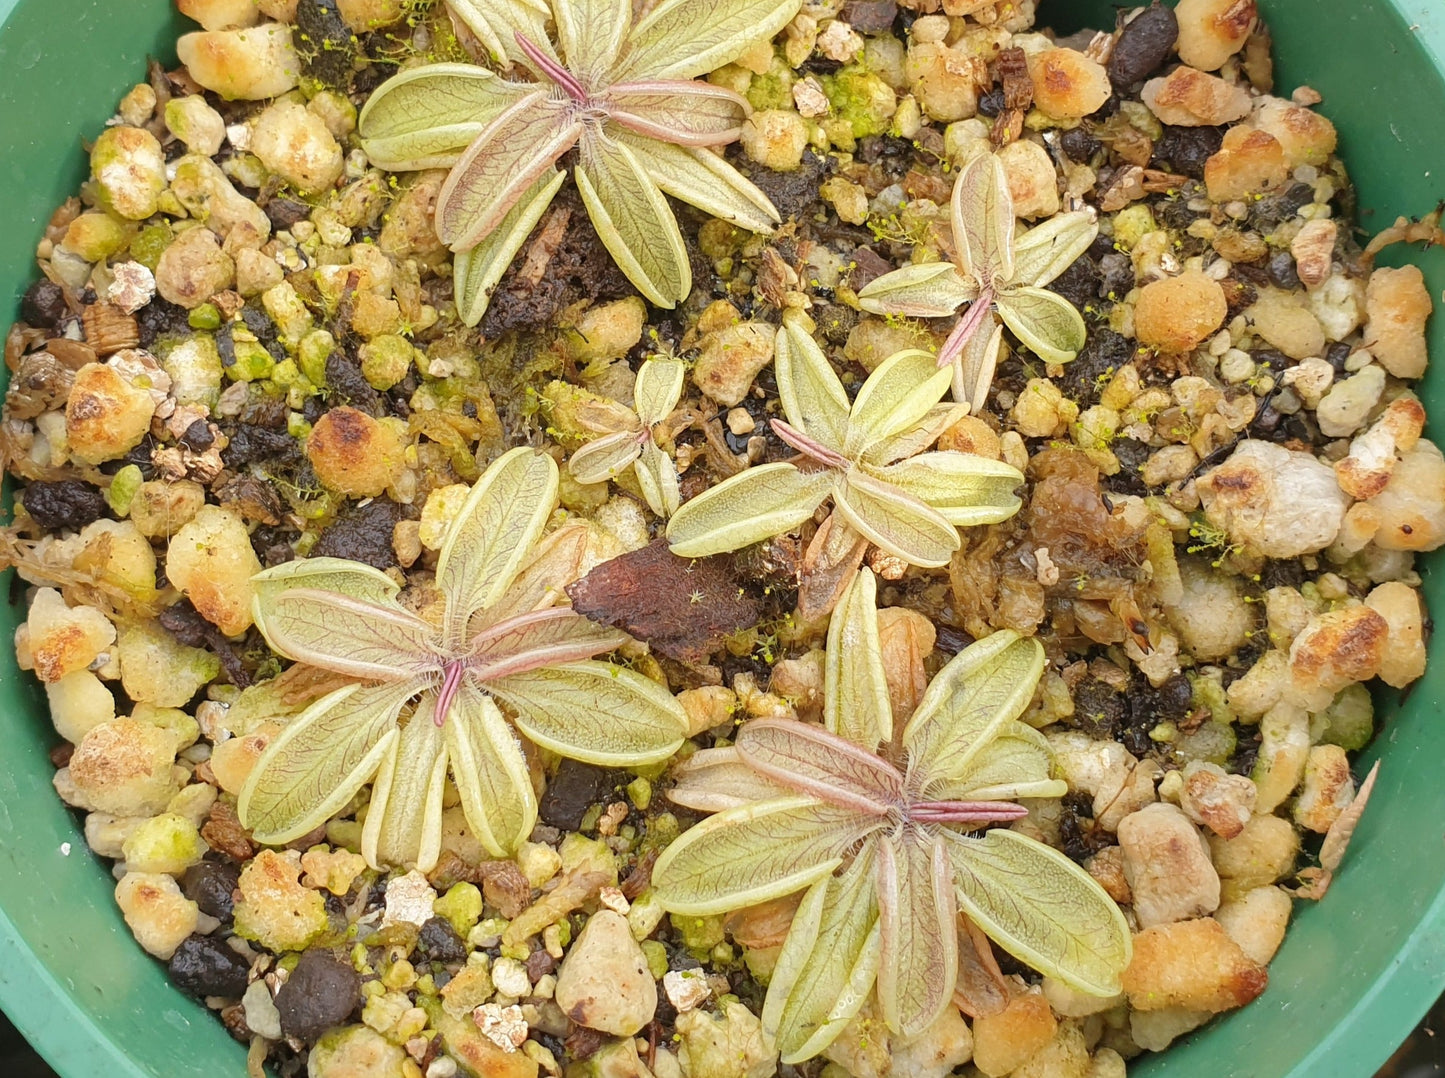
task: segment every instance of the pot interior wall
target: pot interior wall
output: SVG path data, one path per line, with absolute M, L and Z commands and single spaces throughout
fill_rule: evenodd
M 1445 982 L 1445 785 L 1438 778 L 1445 751 L 1445 728 L 1438 720 L 1445 670 L 1438 660 L 1403 702 L 1394 692 L 1378 700 L 1382 734 L 1365 760 L 1384 759 L 1379 782 L 1342 874 L 1324 903 L 1301 905 L 1262 999 L 1135 1070 L 1139 1076 L 1265 1078 L 1327 1074 L 1358 1078 L 1369 1075 L 1425 1011 Z M 0 652 L 0 1003 L 65 1078 L 208 1077 L 243 1073 L 244 1052 L 209 1014 L 171 987 L 161 967 L 139 951 L 114 904 L 110 874 L 89 854 L 75 818 L 53 794 L 47 749 L 54 741 L 42 694 L 30 676 L 19 673 L 7 642 Z M 143 56 L 170 56 L 177 25 L 168 0 L 0 0 L 0 173 L 6 191 L 0 245 L 0 320 L 7 326 L 33 273 L 33 247 L 51 210 L 84 178 L 83 138 L 93 138 L 125 88 L 144 78 Z M 1363 226 L 1374 232 L 1401 214 L 1426 213 L 1445 193 L 1445 147 L 1435 125 L 1445 102 L 1445 17 L 1434 0 L 1359 3 L 1353 0 L 1260 0 L 1276 37 L 1278 85 L 1284 95 L 1305 80 L 1322 93 L 1359 187 Z M 1114 8 L 1104 3 L 1045 0 L 1040 20 L 1066 30 L 1112 23 Z M 1445 288 L 1445 254 L 1409 252 L 1427 271 L 1432 295 Z M 1422 389 L 1428 408 L 1445 408 L 1445 379 L 1433 368 Z M 1427 571 L 1424 589 L 1433 609 L 1445 610 L 1445 584 Z M 21 609 L 0 605 L 0 641 L 9 641 Z M 1431 325 L 1432 353 L 1445 358 L 1445 316 Z M 1381 262 L 1399 265 L 1402 253 L 1386 253 Z

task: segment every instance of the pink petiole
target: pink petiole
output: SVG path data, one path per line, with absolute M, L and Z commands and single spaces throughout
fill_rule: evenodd
M 444 675 L 434 709 L 434 722 L 437 727 L 442 727 L 451 706 L 461 685 L 467 667 L 461 660 L 453 660 L 444 666 Z
M 1019 805 L 1007 802 L 969 801 L 934 801 L 915 803 L 909 806 L 908 813 L 910 819 L 916 823 L 995 823 L 1008 822 L 1026 817 L 1029 810 Z
M 986 288 L 970 306 L 967 312 L 957 323 L 940 350 L 936 361 L 940 369 L 949 366 L 961 355 L 971 338 L 979 329 L 992 306 L 993 292 L 991 288 Z
M 526 56 L 553 81 L 578 103 L 586 103 L 590 95 L 578 80 L 568 71 L 547 55 L 522 33 L 518 31 L 514 35 L 518 44 Z
M 772 419 L 771 424 L 774 431 L 781 440 L 799 452 L 829 467 L 836 468 L 846 468 L 850 462 L 839 453 L 819 443 L 788 423 L 778 419 Z

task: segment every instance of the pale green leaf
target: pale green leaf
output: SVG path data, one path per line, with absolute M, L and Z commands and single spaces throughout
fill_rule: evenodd
M 489 52 L 502 66 L 517 65 L 540 76 L 541 72 L 516 42 L 516 33 L 522 33 L 547 56 L 561 63 L 547 33 L 547 23 L 552 17 L 551 7 L 543 0 L 447 0 L 447 5 L 479 39 Z
M 393 602 L 401 586 L 385 573 L 369 565 L 346 559 L 328 557 L 297 558 L 257 573 L 251 579 L 256 602 L 264 609 L 274 596 L 289 589 L 304 588 L 337 593 L 355 599 L 384 605 Z
M 632 18 L 631 0 L 557 0 L 552 6 L 557 28 L 557 36 L 566 65 L 573 74 L 581 76 L 584 83 L 597 82 L 604 78 L 608 68 L 623 46 Z
M 595 439 L 579 447 L 572 455 L 568 462 L 568 470 L 578 483 L 589 484 L 607 482 L 616 478 L 632 466 L 642 451 L 642 439 L 647 436 L 642 432 L 622 431 Z
M 965 774 L 974 757 L 1001 730 L 1020 715 L 1029 704 L 1044 667 L 1043 647 L 1033 638 L 1021 638 L 1010 629 L 989 635 L 963 649 L 934 677 L 904 731 L 902 744 L 909 752 L 910 788 L 928 792 L 932 785 Z
M 583 139 L 581 159 L 575 170 L 577 186 L 595 230 L 620 269 L 647 299 L 660 307 L 672 308 L 689 294 L 692 284 L 689 262 L 680 231 L 662 193 L 627 147 L 597 131 Z
M 734 746 L 699 750 L 673 768 L 671 774 L 675 784 L 666 790 L 668 798 L 676 803 L 700 812 L 719 812 L 757 802 L 792 796 L 789 789 L 766 778 L 745 763 Z
M 877 978 L 878 997 L 883 1017 L 891 1031 L 914 1037 L 931 1025 L 952 998 L 957 978 L 958 948 L 955 898 L 953 891 L 952 869 L 941 839 L 910 828 L 877 844 L 877 883 L 881 953 Z
M 686 374 L 685 365 L 679 360 L 659 356 L 646 359 L 638 369 L 634 389 L 634 401 L 637 413 L 643 425 L 650 427 L 662 422 L 673 412 L 681 398 Z
M 878 470 L 875 474 L 883 482 L 895 486 L 928 505 L 955 526 L 972 526 L 999 522 L 1014 516 L 1021 503 L 1016 491 L 1024 482 L 1024 476 L 1010 465 L 981 456 L 952 450 L 923 453 Z
M 592 532 L 586 521 L 574 517 L 540 539 L 513 582 L 491 606 L 474 616 L 469 625 L 469 636 L 518 615 L 555 606 L 566 600 L 565 587 L 580 578 Z
M 829 624 L 825 656 L 824 723 L 827 729 L 870 751 L 892 739 L 893 722 L 878 633 L 875 577 L 869 569 L 863 569 L 855 577 L 834 608 Z
M 448 759 L 443 731 L 433 720 L 434 693 L 424 696 L 380 767 L 373 788 L 372 799 L 363 828 L 361 850 L 369 865 L 377 869 L 389 866 L 415 868 L 425 874 L 435 867 L 440 852 L 443 802 Z
M 489 70 L 470 64 L 445 63 L 412 68 L 390 78 L 373 92 L 358 116 L 358 132 L 369 160 L 376 167 L 396 171 L 450 167 L 492 121 L 533 91 L 536 87 L 504 80 Z
M 950 404 L 944 403 L 933 406 L 916 426 L 870 444 L 858 460 L 866 466 L 879 467 L 916 455 L 935 443 L 942 434 L 970 413 L 967 404 Z
M 843 515 L 851 526 L 875 545 L 913 565 L 924 567 L 940 567 L 948 563 L 953 553 L 961 544 L 956 527 L 942 514 L 900 488 L 874 478 L 860 469 L 853 469 L 833 491 L 835 511 Z
M 951 201 L 951 220 L 958 257 L 966 275 L 972 276 L 983 286 L 1003 284 L 1014 277 L 1014 236 L 1016 221 L 1006 175 L 998 157 L 991 152 L 975 157 L 961 172 L 955 184 Z
M 704 916 L 728 912 L 798 891 L 831 873 L 854 844 L 881 826 L 881 821 L 803 797 L 786 797 L 720 812 L 689 829 L 665 849 L 654 866 L 652 881 L 658 897 L 668 910 L 685 915 Z
M 446 638 L 458 647 L 472 614 L 492 604 L 506 590 L 529 555 L 557 503 L 559 476 L 553 459 L 528 447 L 517 447 L 494 461 L 478 480 L 446 533 L 437 563 L 436 582 L 446 597 Z
M 656 82 L 638 82 L 612 85 L 607 92 L 609 117 L 614 122 L 645 137 L 678 145 L 698 147 L 726 145 L 739 137 L 749 109 L 746 99 L 732 91 L 708 83 L 672 80 Z
M 774 367 L 781 405 L 789 423 L 809 437 L 827 447 L 841 451 L 847 435 L 850 405 L 846 392 L 823 351 L 797 318 L 786 316 L 775 338 Z
M 475 326 L 480 323 L 497 285 L 564 183 L 566 174 L 553 168 L 540 178 L 523 194 L 492 231 L 471 248 L 454 256 L 453 287 L 458 314 L 465 325 Z
M 977 283 L 961 275 L 951 262 L 932 262 L 905 266 L 880 276 L 869 282 L 858 294 L 859 305 L 866 311 L 880 315 L 895 314 L 911 317 L 945 317 L 954 313 L 958 307 L 977 298 L 979 291 Z
M 555 665 L 486 682 L 485 689 L 512 709 L 518 729 L 535 743 L 558 754 L 601 766 L 629 766 L 664 761 L 680 746 L 688 727 L 685 713 L 668 690 L 640 673 L 604 662 L 581 661 Z
M 341 810 L 376 771 L 397 736 L 395 727 L 402 705 L 423 688 L 424 682 L 417 681 L 371 687 L 347 686 L 322 697 L 286 725 L 262 753 L 239 795 L 238 812 L 243 825 L 252 830 L 259 841 L 280 845 L 305 835 Z
M 942 831 L 954 869 L 958 901 L 966 913 L 998 944 L 1024 963 L 1087 994 L 1104 997 L 1117 995 L 1121 990 L 1120 979 L 1133 954 L 1129 928 L 1119 908 L 1085 871 L 1054 849 L 1012 831 L 995 828 L 982 837 L 963 836 L 947 830 Z
M 796 912 L 770 980 L 761 1018 L 765 1033 L 778 1045 L 783 1063 L 796 1064 L 823 1052 L 867 1001 L 876 976 L 880 950 L 874 882 L 874 856 L 871 842 L 864 847 L 840 876 L 828 876 L 813 884 Z
M 668 194 L 713 216 L 753 232 L 767 234 L 780 222 L 779 214 L 766 195 L 717 154 L 707 149 L 682 147 L 638 136 L 619 126 L 609 125 L 605 132 L 629 148 L 659 188 Z
M 537 90 L 518 101 L 489 124 L 452 168 L 437 197 L 436 235 L 455 252 L 476 246 L 486 235 L 499 226 L 506 216 L 551 169 L 557 159 L 575 144 L 583 129 L 582 121 L 559 103 L 550 101 L 545 91 Z
M 1053 281 L 1088 249 L 1098 234 L 1098 223 L 1090 211 L 1080 210 L 1057 215 L 1019 236 L 1014 243 L 1015 265 L 1013 279 L 1017 284 L 1041 287 Z
M 808 520 L 829 493 L 834 479 L 830 471 L 805 473 L 790 463 L 781 462 L 753 467 L 714 486 L 682 505 L 669 522 L 666 533 L 672 552 L 681 557 L 691 558 L 737 550 L 791 530 Z
M 839 806 L 874 815 L 887 815 L 904 801 L 902 775 L 888 762 L 837 734 L 797 720 L 761 718 L 746 723 L 739 732 L 734 745 L 742 759 L 762 775 L 793 790 Z
M 928 790 L 928 798 L 936 800 L 994 801 L 1062 797 L 1067 791 L 1067 783 L 1051 778 L 1053 754 L 1047 740 L 1036 730 L 1015 719 L 979 749 L 965 769 L 945 782 L 933 783 Z
M 939 369 L 935 355 L 918 349 L 905 349 L 887 358 L 868 376 L 854 400 L 850 416 L 847 455 L 852 455 L 865 451 L 874 443 L 911 429 L 927 416 L 948 389 L 952 375 L 947 368 Z
M 998 293 L 995 304 L 998 314 L 1024 345 L 1045 361 L 1051 363 L 1064 363 L 1073 359 L 1086 343 L 1087 330 L 1082 317 L 1069 301 L 1056 293 L 1044 289 L 1021 286 Z
M 680 504 L 680 489 L 678 475 L 674 461 L 650 439 L 643 444 L 641 456 L 635 468 L 635 474 L 650 509 L 660 517 L 666 518 L 677 511 Z
M 511 857 L 530 834 L 536 822 L 537 804 L 526 761 L 516 737 L 491 699 L 469 684 L 462 684 L 444 727 L 452 773 L 469 827 L 482 846 L 494 857 Z
M 628 641 L 629 637 L 619 630 L 596 623 L 566 607 L 554 607 L 522 614 L 490 626 L 473 637 L 471 651 L 467 658 L 470 677 L 484 681 L 559 663 L 584 660 L 616 649 Z
M 798 0 L 661 0 L 629 35 L 628 49 L 614 72 L 614 81 L 648 79 L 687 79 L 706 74 L 732 61 L 754 43 L 771 38 L 792 20 L 801 6 Z
M 439 633 L 435 627 L 391 601 L 369 602 L 309 587 L 298 587 L 268 591 L 254 603 L 255 622 L 273 651 L 295 660 L 362 679 L 394 681 L 439 670 Z
M 991 315 L 987 322 L 972 334 L 953 364 L 953 396 L 956 401 L 966 402 L 974 415 L 981 414 L 986 407 L 988 393 L 994 378 L 1003 347 L 1003 327 L 995 316 Z

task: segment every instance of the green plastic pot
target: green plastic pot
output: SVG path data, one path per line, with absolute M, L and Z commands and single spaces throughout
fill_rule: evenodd
M 1432 667 L 1402 702 L 1393 693 L 1379 701 L 1380 735 L 1363 762 L 1383 761 L 1379 781 L 1342 873 L 1324 903 L 1302 903 L 1271 971 L 1269 989 L 1258 1001 L 1133 1068 L 1136 1075 L 1176 1078 L 1366 1078 L 1387 1058 L 1445 986 L 1445 724 L 1438 713 L 1445 682 L 1445 649 L 1435 646 Z M 87 849 L 75 816 L 54 796 L 48 750 L 55 740 L 37 684 L 17 669 L 8 642 L 22 611 L 0 606 L 0 1006 L 64 1078 L 215 1078 L 244 1074 L 244 1053 L 208 1011 L 171 987 L 162 968 L 137 947 L 114 904 L 112 875 Z M 181 25 L 167 0 L 0 0 L 0 319 L 7 327 L 33 274 L 33 248 L 50 213 L 86 175 L 82 140 L 94 138 L 124 90 L 145 77 L 144 57 L 173 58 L 172 43 Z M 1321 92 L 1358 186 L 1364 226 L 1374 232 L 1400 215 L 1426 213 L 1445 193 L 1445 143 L 1437 127 L 1445 105 L 1445 7 L 1435 0 L 1260 0 L 1275 35 L 1281 92 L 1306 82 Z M 1043 13 L 1062 29 L 1113 23 L 1107 3 L 1046 0 Z M 1436 317 L 1430 331 L 1436 363 L 1423 385 L 1427 408 L 1445 410 L 1445 317 Z M 1445 286 L 1445 255 L 1413 252 L 1437 296 Z M 1426 571 L 1425 592 L 1434 610 L 1445 610 L 1443 579 Z M 1398 265 L 1402 252 L 1389 252 L 1381 261 Z

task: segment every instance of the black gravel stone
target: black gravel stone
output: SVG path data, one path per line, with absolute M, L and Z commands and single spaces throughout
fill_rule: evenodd
M 1066 131 L 1061 135 L 1059 145 L 1066 156 L 1078 163 L 1088 162 L 1103 144 L 1082 125 Z
M 1178 39 L 1178 22 L 1173 10 L 1156 2 L 1124 27 L 1117 39 L 1107 67 L 1107 73 L 1116 90 L 1123 91 L 1147 78 L 1166 62 Z
M 233 894 L 239 883 L 239 869 L 235 864 L 217 861 L 204 861 L 187 869 L 181 881 L 182 890 L 186 897 L 195 902 L 202 912 L 225 921 L 233 916 Z M 205 641 L 202 635 L 199 643 L 190 646 L 202 646 Z M 164 624 L 165 613 L 162 618 Z
M 285 461 L 291 460 L 298 456 L 300 451 L 296 440 L 285 430 L 276 430 L 251 424 L 240 424 L 231 435 L 229 444 L 222 454 L 225 464 L 232 469 L 239 469 L 248 464 L 275 458 Z
M 278 230 L 287 230 L 300 221 L 309 217 L 312 208 L 305 203 L 298 200 L 283 198 L 272 198 L 264 205 L 264 210 L 274 229 Z
M 543 823 L 569 831 L 580 829 L 584 816 L 593 805 L 611 797 L 618 778 L 616 772 L 564 758 L 548 785 L 539 805 L 539 817 Z
M 344 1023 L 356 1009 L 361 984 L 360 977 L 350 965 L 340 962 L 322 951 L 306 951 L 274 999 L 283 1033 L 309 1042 L 314 1040 L 327 1030 Z
M 295 27 L 292 34 L 294 46 L 306 74 L 329 88 L 345 91 L 352 69 L 354 57 L 353 35 L 338 10 L 336 0 L 300 0 L 296 8 Z
M 1099 290 L 1099 298 L 1117 300 L 1121 299 L 1134 287 L 1135 273 L 1129 256 L 1118 251 L 1111 251 L 1099 259 L 1098 265 L 1101 275 Z
M 1283 289 L 1291 290 L 1301 288 L 1301 283 L 1293 255 L 1288 250 L 1278 250 L 1269 257 L 1266 266 L 1267 277 L 1271 284 Z
M 324 531 L 311 552 L 312 556 L 338 557 L 361 562 L 383 571 L 398 564 L 393 543 L 394 528 L 403 515 L 402 506 L 385 499 L 377 499 L 364 506 L 351 510 Z
M 1151 162 L 1154 166 L 1199 180 L 1203 180 L 1205 164 L 1210 156 L 1218 152 L 1222 144 L 1224 128 L 1212 126 L 1188 127 L 1166 126 L 1162 137 L 1155 145 L 1154 156 Z
M 69 309 L 60 286 L 47 279 L 42 279 L 32 284 L 23 296 L 21 304 L 21 319 L 32 327 L 43 328 L 55 328 L 58 323 L 69 314 Z
M 449 921 L 441 917 L 432 917 L 423 924 L 419 932 L 417 947 L 419 951 L 432 961 L 447 964 L 464 962 L 468 954 L 466 943 L 454 930 Z
M 68 479 L 50 482 L 42 481 L 33 482 L 26 487 L 23 496 L 23 504 L 30 516 L 45 529 L 55 531 L 71 529 L 78 530 L 108 514 L 108 505 L 99 488 L 80 480 Z
M 173 982 L 183 991 L 196 998 L 211 996 L 238 998 L 244 994 L 248 985 L 249 964 L 221 940 L 209 935 L 193 934 L 182 941 L 169 962 L 168 971 Z
M 170 336 L 189 336 L 193 331 L 189 328 L 189 311 L 157 296 L 149 303 L 136 312 L 140 347 L 149 349 L 158 338 Z

